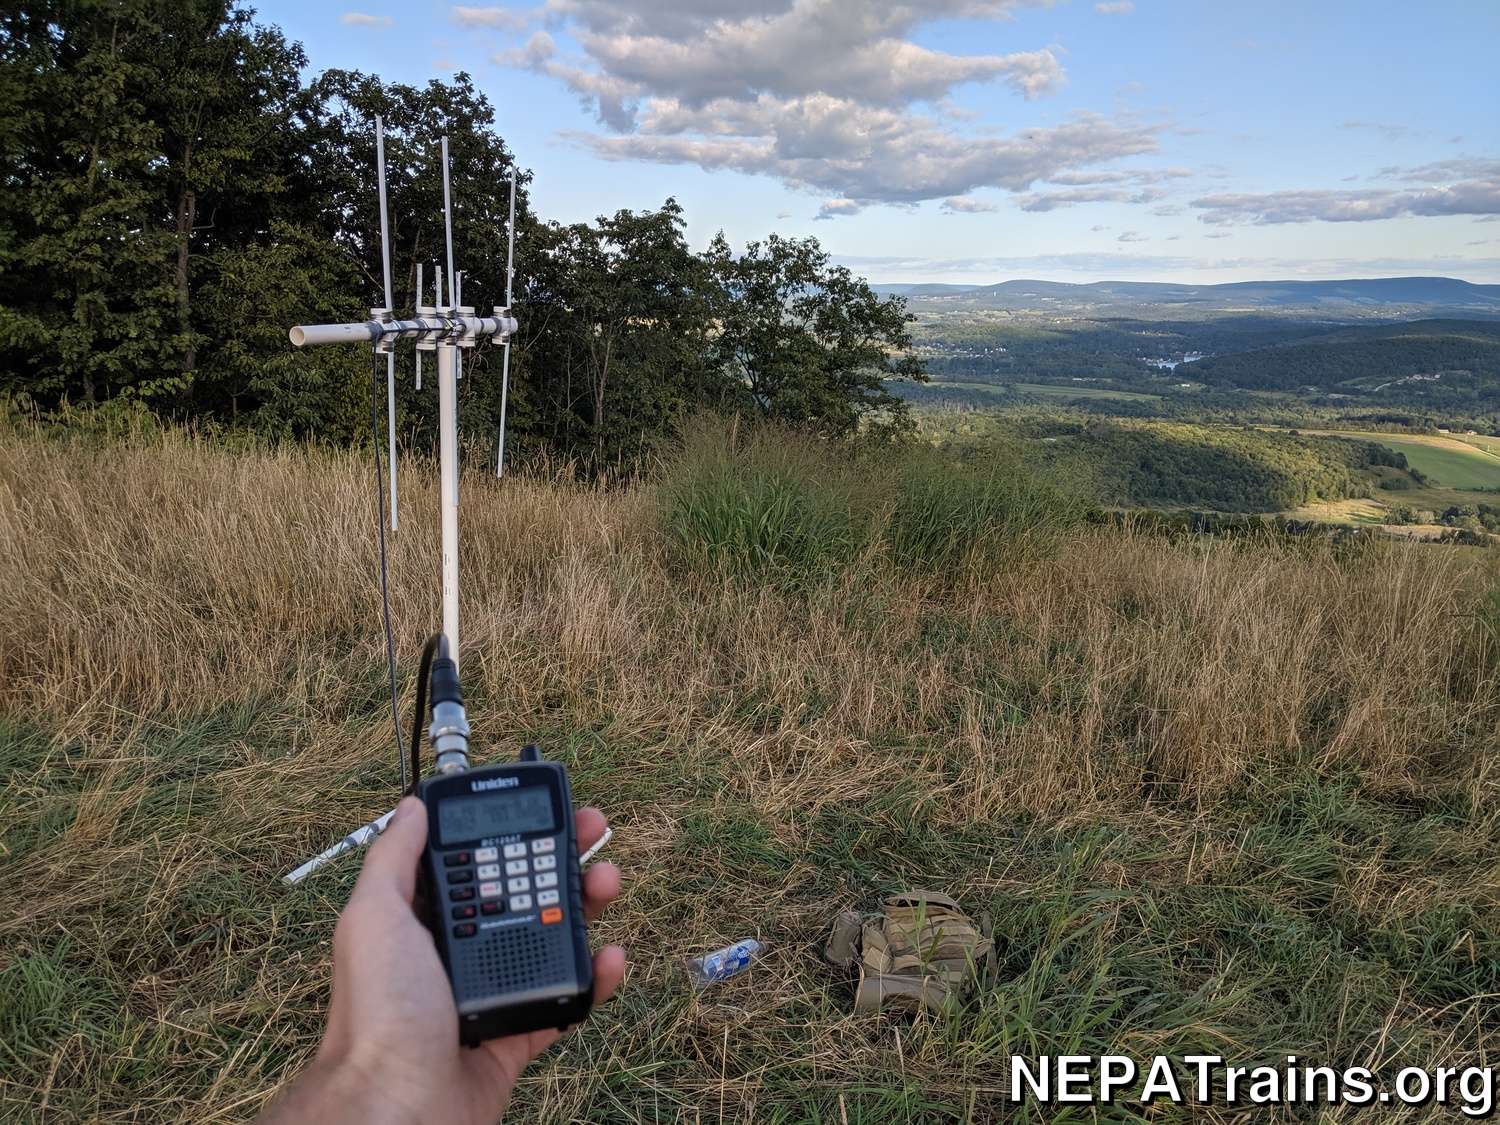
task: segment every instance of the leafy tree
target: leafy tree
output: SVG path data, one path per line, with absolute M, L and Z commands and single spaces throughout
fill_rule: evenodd
M 722 386 L 708 362 L 709 311 L 704 263 L 686 246 L 682 209 L 670 198 L 658 210 L 602 216 L 593 223 L 552 224 L 540 231 L 537 252 L 529 255 L 521 349 L 531 378 L 527 392 L 533 429 L 553 442 L 598 462 L 639 457 L 668 437 L 685 411 L 722 400 Z
M 706 257 L 716 287 L 714 313 L 719 327 L 710 349 L 711 361 L 738 385 L 742 403 L 773 419 L 840 437 L 853 433 L 866 418 L 882 430 L 899 431 L 910 427 L 909 404 L 886 388 L 887 378 L 926 380 L 923 364 L 912 354 L 908 315 L 901 297 L 881 298 L 845 267 L 834 266 L 815 238 L 789 239 L 773 234 L 765 242 L 752 241 L 737 255 L 721 233 L 712 241 Z
M 8 371 L 3 386 L 50 401 L 69 396 L 91 402 L 124 393 L 150 398 L 164 387 L 160 380 L 170 329 L 170 280 L 163 268 L 171 237 L 159 224 L 153 180 L 160 157 L 160 128 L 148 115 L 145 99 L 157 75 L 150 66 L 151 42 L 160 29 L 149 0 L 56 0 L 8 8 L 0 17 L 0 104 L 5 108 L 5 143 L 0 153 L 0 343 Z

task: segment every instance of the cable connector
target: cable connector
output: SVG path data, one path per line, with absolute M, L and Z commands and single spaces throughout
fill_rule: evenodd
M 456 665 L 449 654 L 445 637 L 436 659 L 432 663 L 429 683 L 432 705 L 432 721 L 429 731 L 429 739 L 436 754 L 436 771 L 440 774 L 463 772 L 469 768 L 468 754 L 470 729 L 466 716 Z

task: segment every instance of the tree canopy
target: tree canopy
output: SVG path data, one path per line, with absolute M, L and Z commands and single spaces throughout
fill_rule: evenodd
M 444 254 L 438 136 L 450 136 L 456 261 L 464 269 L 463 302 L 481 308 L 503 303 L 508 182 L 516 158 L 496 129 L 494 107 L 466 74 L 418 87 L 341 69 L 305 77 L 303 48 L 226 0 L 37 0 L 0 14 L 0 393 L 47 410 L 64 403 L 136 402 L 160 413 L 278 436 L 344 441 L 362 438 L 367 422 L 369 354 L 351 347 L 293 351 L 284 334 L 292 323 L 361 319 L 383 302 L 374 165 L 374 115 L 385 119 L 395 306 L 412 307 L 420 262 L 429 296 Z M 529 173 L 518 169 L 516 308 L 522 327 L 513 348 L 511 434 L 518 453 L 544 448 L 592 465 L 635 459 L 669 439 L 682 416 L 697 409 L 753 412 L 831 436 L 904 427 L 908 406 L 886 389 L 887 378 L 923 379 L 900 298 L 881 298 L 810 239 L 766 238 L 736 252 L 721 234 L 702 254 L 691 250 L 677 201 L 573 223 L 543 220 L 532 209 Z M 485 346 L 465 356 L 461 417 L 471 437 L 492 436 L 499 409 L 499 349 Z M 407 357 L 401 361 L 402 440 L 419 446 L 433 440 L 435 395 L 414 388 Z

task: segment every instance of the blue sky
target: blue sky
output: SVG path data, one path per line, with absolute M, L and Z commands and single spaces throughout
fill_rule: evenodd
M 353 5 L 262 0 L 257 16 L 304 43 L 313 69 L 352 67 L 410 83 L 467 70 L 498 108 L 499 129 L 535 178 L 531 198 L 543 217 L 572 220 L 680 199 L 696 246 L 721 229 L 737 243 L 773 232 L 816 235 L 835 256 L 876 281 L 989 282 L 1011 278 L 1227 281 L 1261 278 L 1441 274 L 1500 283 L 1500 2 L 1346 3 L 1117 0 L 548 0 L 507 6 L 359 0 Z

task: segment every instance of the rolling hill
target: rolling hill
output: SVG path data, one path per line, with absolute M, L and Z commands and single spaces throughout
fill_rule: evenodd
M 1318 281 L 1257 281 L 1207 285 L 1113 281 L 1079 284 L 1034 280 L 1015 280 L 982 286 L 939 284 L 891 284 L 874 286 L 878 292 L 906 297 L 914 303 L 945 308 L 999 309 L 1121 315 L 1152 309 L 1179 314 L 1266 311 L 1297 312 L 1355 319 L 1371 315 L 1393 318 L 1431 315 L 1437 309 L 1451 314 L 1500 317 L 1500 285 L 1483 285 L 1448 277 L 1399 277 Z
M 1220 388 L 1292 390 L 1310 386 L 1327 390 L 1341 388 L 1351 393 L 1373 392 L 1401 383 L 1414 392 L 1429 382 L 1432 390 L 1447 389 L 1457 383 L 1471 385 L 1500 383 L 1500 322 L 1435 319 L 1344 328 L 1336 331 L 1204 359 L 1192 365 L 1193 379 Z

